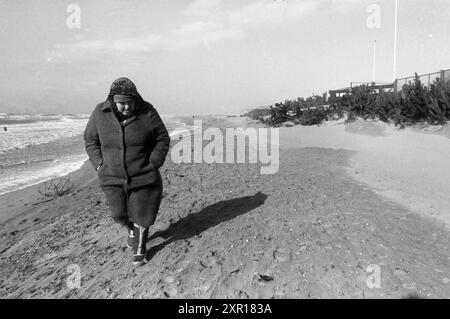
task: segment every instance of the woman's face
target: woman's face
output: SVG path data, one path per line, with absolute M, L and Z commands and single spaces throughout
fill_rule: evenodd
M 124 116 L 129 116 L 134 112 L 135 108 L 135 101 L 133 100 L 129 100 L 131 101 L 121 102 L 116 102 L 116 105 L 119 112 Z

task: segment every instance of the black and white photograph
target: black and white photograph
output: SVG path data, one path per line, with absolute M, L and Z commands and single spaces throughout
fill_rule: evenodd
M 280 309 L 271 301 L 331 299 L 450 299 L 450 31 L 450 0 L 435 0 L 0 0 L 0 299 L 140 299 L 177 302 L 166 313 L 181 316 L 208 317 L 246 315 L 275 316 Z

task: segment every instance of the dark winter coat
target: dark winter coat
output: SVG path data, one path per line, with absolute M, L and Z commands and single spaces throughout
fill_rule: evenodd
M 135 85 L 128 78 L 120 78 L 112 84 L 110 92 L 106 101 L 97 105 L 91 115 L 84 133 L 85 148 L 91 162 L 95 168 L 100 167 L 98 171 L 100 186 L 126 185 L 131 188 L 161 184 L 161 176 L 158 169 L 163 165 L 169 149 L 170 140 L 167 130 L 158 113 L 151 104 L 143 100 L 137 91 Z M 134 95 L 136 102 L 136 107 L 134 115 L 121 124 L 115 113 L 115 105 L 112 98 L 116 94 Z

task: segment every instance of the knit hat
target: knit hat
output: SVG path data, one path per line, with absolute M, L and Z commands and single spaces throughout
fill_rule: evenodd
M 111 86 L 110 91 L 108 95 L 108 100 L 113 104 L 116 102 L 114 98 L 117 95 L 122 95 L 134 97 L 136 102 L 136 107 L 139 108 L 139 106 L 143 103 L 143 99 L 142 98 L 137 91 L 135 84 L 130 80 L 127 78 L 123 77 L 114 81 Z

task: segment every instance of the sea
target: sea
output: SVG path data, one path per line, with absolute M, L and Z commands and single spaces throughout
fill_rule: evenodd
M 83 133 L 89 118 L 89 114 L 22 114 L 0 113 L 0 195 L 54 178 L 63 176 L 80 168 L 88 158 L 84 148 Z M 183 130 L 192 131 L 193 127 L 185 124 L 184 118 L 172 115 L 160 115 L 171 136 Z

